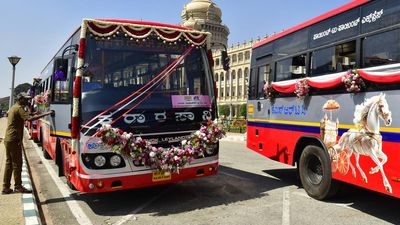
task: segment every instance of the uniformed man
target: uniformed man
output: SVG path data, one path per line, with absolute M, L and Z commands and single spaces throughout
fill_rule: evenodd
M 10 109 L 8 113 L 8 120 L 6 132 L 4 140 L 4 144 L 6 149 L 6 162 L 4 175 L 3 186 L 2 194 L 9 194 L 14 191 L 10 188 L 11 177 L 13 173 L 15 186 L 14 192 L 23 193 L 31 193 L 32 190 L 27 189 L 22 186 L 21 174 L 22 170 L 22 143 L 23 137 L 24 123 L 27 119 L 29 121 L 36 120 L 47 115 L 54 115 L 54 110 L 43 114 L 30 117 L 28 112 L 24 109 L 29 105 L 29 101 L 31 97 L 25 93 L 21 93 L 17 95 L 16 102 Z

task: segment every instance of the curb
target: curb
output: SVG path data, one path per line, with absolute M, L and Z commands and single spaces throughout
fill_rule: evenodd
M 22 200 L 23 216 L 25 220 L 25 225 L 42 225 L 35 197 L 30 175 L 29 170 L 28 164 L 26 160 L 26 155 L 25 148 L 23 148 L 23 163 L 21 177 L 22 181 L 22 185 L 26 188 L 32 190 L 32 193 L 26 194 L 22 194 Z M 26 133 L 26 127 L 23 132 Z
M 40 221 L 39 213 L 34 195 L 35 194 L 31 193 L 29 194 L 22 194 L 22 201 L 23 215 L 25 219 L 25 224 L 28 225 L 41 225 L 41 219 Z M 21 177 L 22 179 L 22 184 L 25 188 L 34 190 L 33 189 L 26 160 L 24 153 L 23 155 L 23 164 Z

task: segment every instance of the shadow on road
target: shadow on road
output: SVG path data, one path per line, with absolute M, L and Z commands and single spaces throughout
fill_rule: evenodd
M 218 175 L 204 178 L 191 180 L 178 183 L 139 189 L 97 194 L 74 194 L 74 199 L 86 202 L 87 204 L 95 214 L 105 216 L 118 216 L 137 213 L 140 208 L 140 213 L 150 213 L 154 216 L 163 216 L 185 212 L 194 210 L 223 205 L 264 197 L 268 197 L 268 191 L 287 185 L 277 179 L 247 172 L 224 166 L 220 166 Z
M 400 199 L 389 196 L 352 185 L 348 184 L 343 184 L 341 190 L 335 198 L 329 200 L 328 202 L 339 204 L 344 204 L 351 208 L 355 209 L 390 223 L 396 224 L 400 224 L 400 216 L 396 213 L 400 211 Z M 295 185 L 302 189 L 302 186 L 300 180 L 298 177 L 296 169 L 276 169 L 272 170 L 264 170 L 263 172 L 270 175 L 275 177 L 281 180 L 283 186 Z

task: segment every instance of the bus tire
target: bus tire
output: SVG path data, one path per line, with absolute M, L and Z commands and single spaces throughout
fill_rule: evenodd
M 73 184 L 68 180 L 66 182 L 67 185 L 70 189 L 75 191 L 76 190 L 77 190 Z
M 41 142 L 42 149 L 43 153 L 43 157 L 46 159 L 51 159 L 51 157 L 49 153 L 47 151 L 43 142 L 43 138 L 42 133 L 40 130 L 41 137 L 42 137 L 40 142 Z
M 64 154 L 61 145 L 60 140 L 61 139 L 57 138 L 56 145 L 56 164 L 58 167 L 58 175 L 59 177 L 64 176 L 65 172 L 64 174 Z
M 338 185 L 336 181 L 332 179 L 331 162 L 328 153 L 320 147 L 313 145 L 306 146 L 301 154 L 299 162 L 299 173 L 302 185 L 305 190 L 309 196 L 319 200 L 327 199 L 333 197 L 337 193 L 338 189 Z

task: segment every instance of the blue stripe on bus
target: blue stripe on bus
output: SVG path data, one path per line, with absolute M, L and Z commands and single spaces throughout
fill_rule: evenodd
M 268 122 L 255 122 L 247 121 L 247 126 L 255 127 L 270 128 L 277 129 L 294 131 L 303 132 L 309 133 L 320 134 L 320 127 L 312 126 L 297 125 L 289 124 L 270 123 Z M 380 132 L 384 141 L 395 142 L 400 142 L 400 133 L 388 132 Z M 344 133 L 348 131 L 348 129 L 344 128 L 339 128 L 338 132 L 340 136 Z

